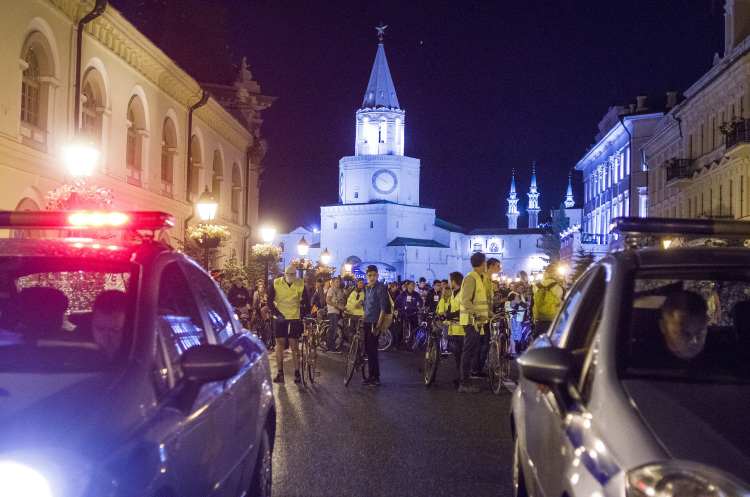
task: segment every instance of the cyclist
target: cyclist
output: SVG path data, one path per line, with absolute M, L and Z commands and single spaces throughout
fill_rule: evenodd
M 472 366 L 472 376 L 477 377 L 487 377 L 488 373 L 484 371 L 484 369 L 489 351 L 489 342 L 490 336 L 489 321 L 484 324 Z M 494 257 L 487 260 L 487 269 L 483 276 L 483 285 L 485 290 L 488 309 L 488 320 L 492 319 L 494 315 L 493 308 L 493 300 L 494 294 L 492 286 L 492 276 L 499 274 L 501 267 L 500 261 Z
M 463 328 L 460 324 L 460 292 L 463 280 L 463 275 L 456 271 L 449 274 L 450 299 L 450 303 L 446 313 L 446 317 L 448 321 L 448 340 L 450 348 L 456 362 L 457 371 L 460 373 L 461 360 L 463 348 L 463 342 L 465 334 Z M 459 377 L 454 380 L 455 387 L 459 387 Z
M 283 276 L 273 280 L 273 286 L 269 288 L 267 301 L 269 310 L 276 319 L 275 331 L 276 337 L 276 362 L 279 374 L 272 380 L 276 383 L 284 383 L 283 360 L 284 345 L 287 338 L 292 352 L 294 368 L 294 383 L 301 382 L 300 370 L 299 341 L 303 331 L 303 324 L 300 318 L 303 313 L 301 307 L 309 302 L 306 289 L 302 280 L 297 277 L 297 269 L 291 265 L 286 267 Z
M 465 334 L 461 361 L 459 393 L 476 393 L 480 390 L 472 384 L 470 374 L 471 367 L 479 344 L 484 325 L 488 320 L 488 308 L 487 293 L 483 281 L 486 276 L 487 263 L 485 255 L 480 252 L 476 252 L 469 258 L 473 269 L 464 278 L 461 289 L 460 310 L 460 323 L 464 328 Z
M 395 308 L 404 314 L 405 321 L 409 323 L 413 331 L 419 326 L 418 317 L 419 310 L 423 305 L 423 301 L 419 292 L 415 291 L 415 282 L 406 280 L 406 290 L 402 292 L 394 302 Z M 400 341 L 404 338 L 400 335 L 402 330 L 397 330 L 397 336 L 394 336 L 395 345 L 395 349 L 399 349 Z
M 532 308 L 533 312 L 534 327 L 534 335 L 538 336 L 548 331 L 557 313 L 561 306 L 564 295 L 564 289 L 556 279 L 556 267 L 549 264 L 545 270 L 545 278 L 541 281 L 534 284 L 532 288 L 533 294 Z
M 248 289 L 244 287 L 244 280 L 241 278 L 236 278 L 233 286 L 228 291 L 227 297 L 230 304 L 241 319 L 247 319 L 249 316 L 249 312 L 251 308 L 251 298 Z
M 436 314 L 443 319 L 442 331 L 441 348 L 443 355 L 448 355 L 448 347 L 447 347 L 449 332 L 450 320 L 446 317 L 450 309 L 451 298 L 453 293 L 447 286 L 441 293 L 441 297 L 436 308 Z
M 520 294 L 516 292 L 512 292 L 508 295 L 508 299 L 505 303 L 505 311 L 509 317 L 510 323 L 510 354 L 516 356 L 516 342 L 522 340 L 523 327 L 523 323 L 526 313 L 527 304 L 524 297 Z
M 270 318 L 270 314 L 267 305 L 267 296 L 265 292 L 265 285 L 260 279 L 257 283 L 257 288 L 253 295 L 253 300 L 252 304 L 253 312 L 253 317 L 251 323 L 251 330 L 260 330 L 263 321 Z
M 331 286 L 326 295 L 327 311 L 330 324 L 327 340 L 329 353 L 340 353 L 335 348 L 335 342 L 338 332 L 339 318 L 345 310 L 345 300 L 343 295 L 343 291 L 340 287 L 341 281 L 339 277 L 333 277 L 331 280 Z
M 348 297 L 346 307 L 346 313 L 352 315 L 354 324 L 356 324 L 356 322 L 364 313 L 365 283 L 363 278 L 358 278 L 355 287 Z
M 368 386 L 380 386 L 380 375 L 378 353 L 378 337 L 381 331 L 386 315 L 390 310 L 390 303 L 386 287 L 378 279 L 378 270 L 376 265 L 369 265 L 366 270 L 366 274 L 368 281 L 365 291 L 364 312 L 363 318 L 364 324 L 364 341 L 369 367 L 369 378 L 365 381 Z

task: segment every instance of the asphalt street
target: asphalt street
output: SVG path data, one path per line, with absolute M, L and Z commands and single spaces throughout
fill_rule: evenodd
M 314 384 L 306 388 L 293 382 L 291 354 L 285 353 L 286 384 L 274 386 L 278 415 L 278 435 L 273 457 L 273 496 L 512 496 L 512 445 L 509 422 L 511 392 L 505 390 L 498 397 L 492 393 L 486 380 L 475 380 L 482 390 L 476 394 L 458 394 L 453 382 L 458 373 L 452 357 L 443 358 L 436 381 L 431 387 L 425 387 L 422 372 L 424 354 L 395 351 L 381 353 L 381 387 L 364 386 L 361 373 L 356 373 L 348 387 L 344 387 L 346 352 L 336 355 L 318 353 L 319 374 Z

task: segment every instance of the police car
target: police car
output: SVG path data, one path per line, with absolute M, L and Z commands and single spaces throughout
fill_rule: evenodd
M 44 237 L 0 238 L 0 495 L 37 497 L 271 495 L 271 455 L 277 426 L 269 363 L 263 344 L 243 331 L 226 299 L 207 273 L 190 259 L 154 237 L 157 231 L 174 226 L 173 216 L 159 212 L 106 213 L 80 212 L 0 212 L 0 228 L 41 233 Z M 137 242 L 122 242 L 114 230 L 128 230 Z M 66 237 L 49 238 L 59 232 Z
M 750 395 L 750 251 L 745 240 L 750 239 L 750 223 L 739 221 L 619 218 L 612 222 L 616 248 L 588 270 L 570 290 L 548 334 L 541 336 L 519 360 L 521 378 L 512 400 L 511 424 L 515 447 L 514 470 L 515 496 L 679 497 L 750 496 L 750 424 L 747 420 Z

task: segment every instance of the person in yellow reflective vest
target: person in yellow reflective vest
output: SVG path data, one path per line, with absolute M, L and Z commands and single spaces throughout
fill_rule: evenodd
M 564 289 L 561 284 L 557 281 L 556 276 L 557 266 L 549 265 L 545 270 L 545 276 L 543 280 L 534 284 L 532 288 L 533 293 L 532 306 L 534 325 L 534 337 L 548 332 L 558 312 L 561 307 L 564 296 Z
M 480 390 L 472 384 L 470 373 L 472 364 L 480 338 L 480 334 L 485 323 L 489 320 L 488 315 L 489 311 L 486 291 L 483 281 L 487 267 L 486 256 L 480 252 L 476 252 L 469 258 L 473 269 L 464 277 L 461 287 L 460 310 L 459 322 L 463 327 L 465 333 L 461 358 L 458 393 L 475 393 Z
M 443 319 L 442 326 L 441 351 L 443 356 L 448 355 L 448 334 L 450 322 L 447 318 L 447 314 L 450 310 L 451 297 L 453 293 L 447 285 L 440 293 L 440 297 L 435 310 L 436 314 Z
M 494 293 L 492 283 L 492 277 L 500 272 L 501 268 L 501 264 L 499 260 L 495 258 L 491 258 L 487 260 L 487 269 L 483 275 L 483 284 L 486 294 L 488 309 L 488 320 L 484 325 L 480 337 L 480 341 L 472 364 L 471 373 L 471 377 L 487 377 L 488 373 L 484 369 L 488 356 L 490 345 L 490 334 L 489 321 L 494 317 L 493 307 Z
M 463 326 L 460 325 L 460 292 L 463 279 L 463 275 L 459 272 L 452 272 L 449 276 L 449 285 L 451 293 L 450 300 L 450 305 L 446 316 L 449 322 L 448 329 L 448 338 L 449 348 L 453 356 L 456 363 L 457 371 L 460 375 L 460 367 L 463 348 L 464 332 Z M 455 386 L 459 387 L 459 376 L 454 381 Z
M 358 278 L 356 282 L 356 287 L 350 294 L 347 300 L 346 309 L 346 313 L 350 314 L 360 320 L 364 313 L 365 283 L 363 278 Z
M 301 306 L 305 305 L 309 300 L 303 280 L 297 278 L 297 270 L 291 265 L 285 268 L 284 276 L 274 279 L 267 296 L 268 307 L 275 320 L 275 328 L 276 344 L 275 351 L 278 373 L 273 382 L 278 383 L 284 383 L 283 360 L 285 341 L 288 340 L 293 358 L 295 383 L 299 383 L 301 379 L 300 373 L 299 340 L 303 332 L 302 313 Z M 305 315 L 308 310 L 304 309 Z

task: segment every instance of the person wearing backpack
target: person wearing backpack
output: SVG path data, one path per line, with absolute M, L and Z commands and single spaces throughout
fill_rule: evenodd
M 561 306 L 564 295 L 564 289 L 555 278 L 556 266 L 548 265 L 545 271 L 545 276 L 543 280 L 534 284 L 532 288 L 533 296 L 533 303 L 534 335 L 537 336 L 547 332 L 551 326 L 554 319 Z

